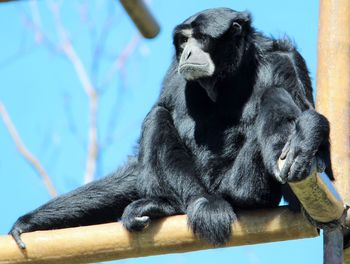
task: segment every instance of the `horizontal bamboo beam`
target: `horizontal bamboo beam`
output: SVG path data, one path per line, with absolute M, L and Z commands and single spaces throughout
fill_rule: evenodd
M 146 6 L 143 1 L 144 0 L 120 0 L 121 3 L 138 29 L 145 38 L 154 38 L 159 33 L 160 29 L 159 25 Z
M 22 238 L 28 247 L 22 252 L 10 236 L 0 236 L 0 264 L 39 263 L 51 264 L 56 263 L 85 263 L 163 254 L 184 252 L 214 248 L 210 244 L 196 238 L 188 227 L 186 215 L 165 218 L 155 221 L 143 232 L 131 233 L 125 230 L 121 223 L 113 223 L 91 226 L 45 231 L 40 231 L 22 234 Z M 318 232 L 301 214 L 291 212 L 287 207 L 280 207 L 275 209 L 238 212 L 238 221 L 232 225 L 233 234 L 231 239 L 224 247 L 235 246 L 305 238 L 318 236 Z

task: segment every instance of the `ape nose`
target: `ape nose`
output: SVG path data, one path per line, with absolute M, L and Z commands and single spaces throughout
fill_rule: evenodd
M 192 53 L 192 51 L 190 50 L 188 50 L 186 56 L 185 60 L 186 59 L 187 61 L 190 57 Z

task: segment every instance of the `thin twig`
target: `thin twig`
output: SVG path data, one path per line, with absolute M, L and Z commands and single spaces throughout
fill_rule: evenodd
M 56 197 L 57 196 L 57 192 L 54 186 L 50 177 L 45 170 L 39 161 L 26 147 L 22 141 L 20 136 L 17 131 L 10 117 L 5 108 L 4 104 L 0 101 L 0 114 L 8 131 L 14 142 L 17 148 L 20 153 L 24 158 L 37 172 L 41 177 L 48 191 L 52 197 Z
M 54 21 L 60 36 L 62 43 L 62 48 L 65 54 L 69 60 L 72 64 L 75 70 L 85 92 L 89 99 L 89 120 L 88 143 L 88 151 L 85 171 L 84 178 L 84 183 L 91 182 L 94 178 L 96 167 L 97 154 L 98 150 L 97 133 L 97 102 L 98 96 L 96 90 L 91 81 L 80 58 L 76 52 L 61 21 L 60 14 L 60 10 L 58 5 L 50 1 L 51 10 L 54 16 Z

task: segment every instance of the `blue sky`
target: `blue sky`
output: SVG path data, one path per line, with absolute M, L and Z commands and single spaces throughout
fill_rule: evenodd
M 266 34 L 281 37 L 286 34 L 294 40 L 307 63 L 314 81 L 316 70 L 318 1 L 288 0 L 253 0 L 249 1 L 179 0 L 175 1 L 149 0 L 150 8 L 161 25 L 161 32 L 157 38 L 150 40 L 139 38 L 136 29 L 120 6 L 118 1 L 102 0 L 80 1 L 79 0 L 62 1 L 61 18 L 75 48 L 93 83 L 100 91 L 98 114 L 98 137 L 101 148 L 97 164 L 96 178 L 100 178 L 118 167 L 134 149 L 139 135 L 141 122 L 157 98 L 163 77 L 173 54 L 171 35 L 173 27 L 194 13 L 207 8 L 225 6 L 238 10 L 248 10 L 252 13 L 255 27 Z M 25 145 L 40 161 L 51 177 L 59 193 L 64 193 L 81 185 L 86 159 L 88 116 L 88 101 L 72 65 L 60 50 L 58 34 L 47 1 L 38 1 L 38 7 L 43 31 L 50 42 L 36 42 L 37 32 L 31 23 L 33 6 L 30 1 L 0 4 L 0 99 L 6 107 Z M 37 173 L 19 154 L 4 124 L 0 119 L 0 234 L 6 234 L 16 218 L 49 200 L 50 196 Z M 190 253 L 159 256 L 118 261 L 118 263 L 210 263 L 214 262 L 241 263 L 322 263 L 322 238 L 309 239 L 232 248 L 210 250 Z M 132 53 L 127 58 L 122 68 L 109 77 L 110 67 L 127 46 L 132 46 Z M 104 35 L 103 28 L 109 28 L 109 35 Z M 109 22 L 105 27 L 107 18 Z

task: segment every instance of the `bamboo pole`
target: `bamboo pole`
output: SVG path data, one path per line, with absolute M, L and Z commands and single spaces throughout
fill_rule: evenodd
M 157 36 L 160 31 L 160 27 L 158 23 L 148 9 L 143 0 L 120 0 L 122 5 L 142 35 L 146 38 L 153 38 Z M 11 2 L 18 0 L 0 0 L 0 3 Z
M 336 180 L 335 184 L 346 204 L 350 204 L 350 0 L 320 0 L 320 7 L 319 31 L 318 48 L 317 92 L 316 102 L 317 110 L 326 116 L 330 122 L 331 128 L 330 138 L 331 142 L 331 158 L 334 176 Z M 334 261 L 326 251 L 334 251 L 330 245 L 340 243 L 336 239 L 340 239 L 339 230 L 334 230 L 339 235 L 325 234 L 330 237 L 325 237 L 325 261 L 328 256 L 330 261 Z M 350 252 L 344 252 L 345 263 L 350 263 Z M 347 221 L 349 223 L 349 215 Z
M 145 38 L 153 38 L 159 33 L 160 29 L 159 25 L 155 19 L 151 14 L 146 6 L 143 1 L 144 0 L 120 0 L 121 3 L 131 18 L 138 29 Z
M 319 222 L 326 223 L 333 221 L 338 220 L 343 216 L 344 210 L 344 203 L 337 191 L 334 187 L 331 181 L 327 176 L 323 174 L 319 174 L 317 171 L 316 158 L 312 162 L 312 167 L 309 175 L 303 180 L 296 182 L 290 182 L 288 183 L 291 188 L 309 215 L 315 220 Z M 280 169 L 283 169 L 284 161 L 280 159 L 278 163 Z
M 296 182 L 290 182 L 289 185 L 301 203 L 308 214 L 315 220 L 322 223 L 329 223 L 329 222 L 341 220 L 345 212 L 345 207 L 343 201 L 330 180 L 325 174 L 318 174 L 317 171 L 316 159 L 313 159 L 311 171 L 309 176 L 303 180 Z M 344 260 L 343 251 L 343 238 L 341 226 L 339 225 L 334 229 L 324 229 L 324 264 L 342 264 Z M 279 160 L 279 164 L 280 170 L 283 166 L 284 160 Z
M 27 244 L 27 250 L 21 251 L 10 236 L 0 236 L 0 264 L 39 263 L 51 264 L 56 263 L 83 263 L 104 261 L 127 258 L 172 253 L 176 253 L 213 248 L 210 244 L 196 238 L 188 227 L 186 216 L 174 216 L 154 221 L 144 232 L 130 233 L 124 229 L 121 223 L 114 223 L 91 226 L 45 231 L 40 231 L 22 234 L 23 241 Z M 287 207 L 280 207 L 275 209 L 238 212 L 238 221 L 232 225 L 233 234 L 231 239 L 225 246 L 236 246 L 304 238 L 317 236 L 318 232 L 301 214 L 291 212 Z
M 317 91 L 316 102 L 317 110 L 329 119 L 331 127 L 330 140 L 331 138 L 332 162 L 333 172 L 336 179 L 335 184 L 338 190 L 347 204 L 350 204 L 350 0 L 320 0 L 320 7 L 319 33 L 318 48 Z

